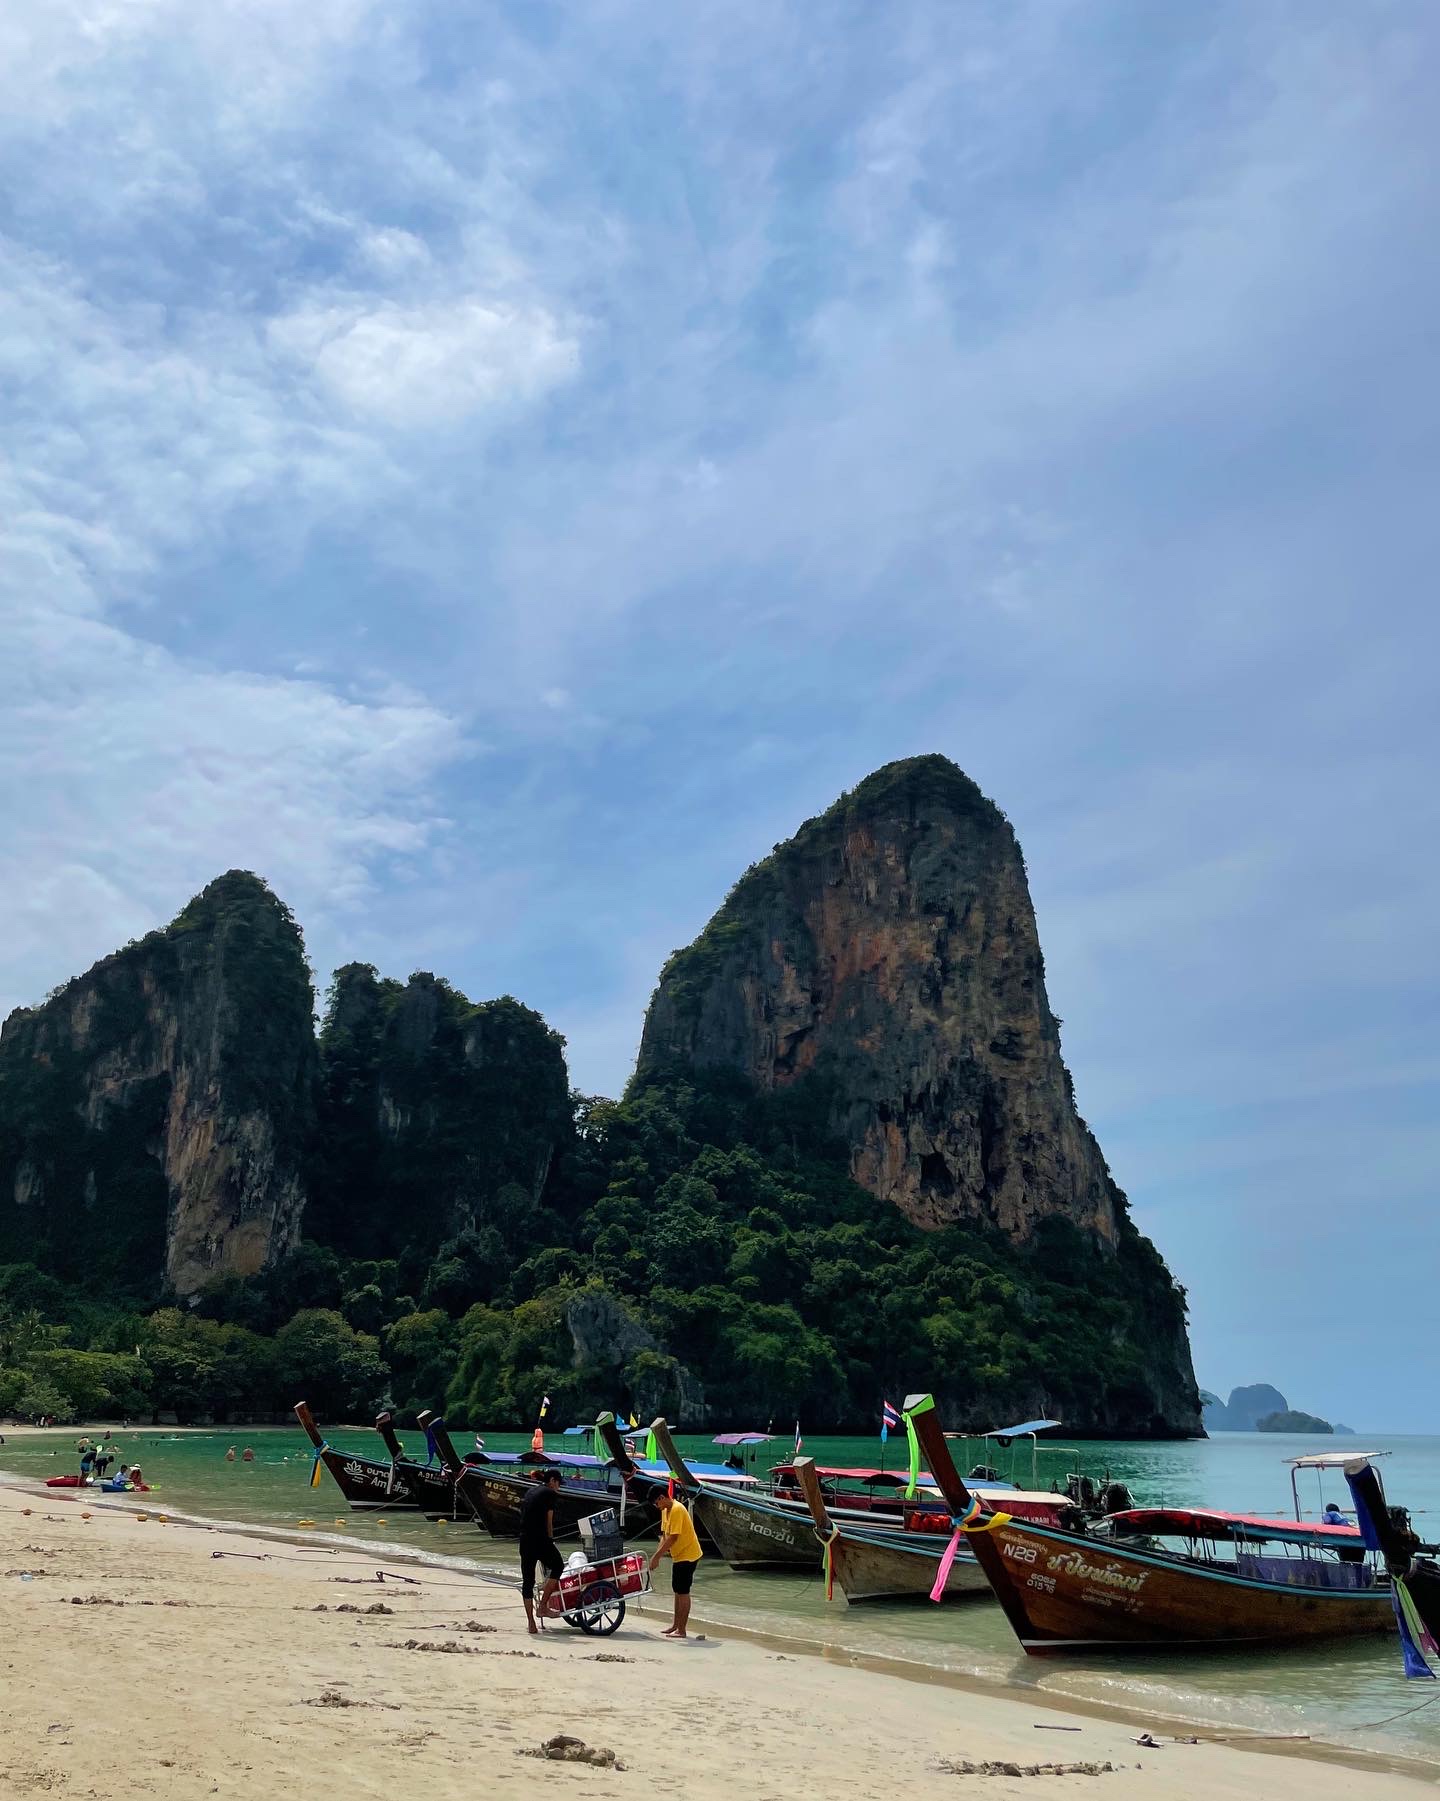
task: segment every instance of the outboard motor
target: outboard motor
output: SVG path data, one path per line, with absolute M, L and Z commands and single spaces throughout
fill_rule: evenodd
M 1107 1482 L 1101 1490 L 1100 1506 L 1104 1514 L 1108 1514 L 1129 1511 L 1135 1507 L 1134 1497 L 1126 1484 L 1115 1479 Z
M 1067 1479 L 1066 1492 L 1074 1505 L 1088 1512 L 1095 1510 L 1099 1502 L 1099 1490 L 1093 1478 L 1073 1472 Z
M 977 1482 L 998 1482 L 1000 1478 L 997 1470 L 989 1466 L 975 1466 L 971 1471 L 968 1479 Z

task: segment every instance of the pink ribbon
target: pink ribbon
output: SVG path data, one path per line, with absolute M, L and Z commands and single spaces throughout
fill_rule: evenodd
M 941 1601 L 951 1569 L 959 1548 L 963 1528 L 957 1524 L 941 1559 L 936 1580 L 930 1594 L 931 1601 L 937 1603 Z

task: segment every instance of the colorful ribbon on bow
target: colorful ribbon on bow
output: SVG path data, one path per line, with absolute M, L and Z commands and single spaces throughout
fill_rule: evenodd
M 969 1526 L 983 1511 L 978 1501 L 972 1500 L 971 1506 L 962 1518 L 952 1518 L 952 1531 L 949 1542 L 939 1564 L 936 1580 L 930 1594 L 930 1599 L 937 1604 L 941 1599 L 946 1587 L 951 1569 L 957 1555 L 962 1536 Z
M 1436 1679 L 1424 1653 L 1438 1655 L 1435 1641 L 1425 1626 L 1403 1575 L 1392 1578 L 1392 1600 L 1401 1642 L 1406 1676 L 1411 1679 Z

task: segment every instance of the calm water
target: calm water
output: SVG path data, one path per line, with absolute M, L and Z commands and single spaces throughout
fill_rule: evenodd
M 1156 1720 L 1184 1719 L 1239 1731 L 1302 1732 L 1332 1743 L 1440 1762 L 1440 1686 L 1405 1682 L 1395 1641 L 1377 1638 L 1299 1652 L 1090 1661 L 1030 1660 L 1020 1653 L 998 1607 L 987 1603 L 942 1609 L 920 1603 L 850 1609 L 839 1595 L 827 1605 L 820 1578 L 730 1573 L 713 1557 L 705 1563 L 697 1590 L 697 1613 L 844 1651 L 887 1655 L 1053 1694 L 1154 1709 Z M 311 1450 L 298 1429 L 266 1428 L 172 1435 L 161 1429 L 118 1433 L 127 1461 L 140 1460 L 163 1505 L 217 1519 L 291 1527 L 304 1518 L 333 1538 L 473 1561 L 487 1569 L 511 1570 L 513 1552 L 472 1527 L 430 1525 L 395 1513 L 385 1523 L 347 1512 L 328 1476 L 320 1490 L 310 1491 Z M 1087 1473 L 1110 1472 L 1129 1483 L 1141 1504 L 1191 1503 L 1286 1516 L 1293 1510 L 1286 1457 L 1320 1449 L 1388 1450 L 1383 1469 L 1390 1498 L 1413 1508 L 1423 1536 L 1440 1539 L 1440 1437 L 1331 1440 L 1225 1433 L 1200 1443 L 1086 1445 L 1077 1453 Z M 34 1477 L 75 1468 L 73 1430 L 11 1442 L 0 1448 L 0 1470 Z M 822 1462 L 869 1465 L 881 1453 L 877 1440 L 810 1439 L 804 1448 Z M 383 1456 L 373 1432 L 341 1429 L 330 1434 L 336 1448 Z M 1034 1469 L 1041 1487 L 1074 1465 L 1076 1453 L 1041 1452 Z M 1028 1485 L 1033 1477 L 1029 1447 L 998 1459 L 1000 1474 Z M 226 1464 L 223 1453 L 230 1443 L 255 1447 L 257 1462 Z M 1319 1511 L 1315 1475 L 1309 1472 L 1300 1498 L 1309 1518 Z M 963 1471 L 984 1456 L 984 1447 L 956 1445 L 956 1462 Z M 718 1456 L 707 1438 L 679 1440 L 692 1456 Z M 519 1449 L 527 1440 L 487 1434 L 492 1449 Z M 1349 1505 L 1339 1475 L 1326 1477 L 1326 1493 Z M 1432 1699 L 1434 1704 L 1393 1723 L 1375 1724 Z M 890 1466 L 903 1461 L 903 1441 L 890 1441 Z

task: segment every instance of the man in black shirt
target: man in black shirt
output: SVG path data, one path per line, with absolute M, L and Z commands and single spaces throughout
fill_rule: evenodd
M 542 1630 L 545 1610 L 556 1592 L 564 1563 L 554 1541 L 554 1515 L 555 1497 L 562 1480 L 560 1471 L 552 1468 L 544 1471 L 539 1483 L 522 1504 L 519 1549 L 522 1578 L 522 1596 L 531 1634 Z M 534 1606 L 534 1584 L 537 1563 L 544 1566 L 547 1576 L 541 1592 L 539 1627 Z

